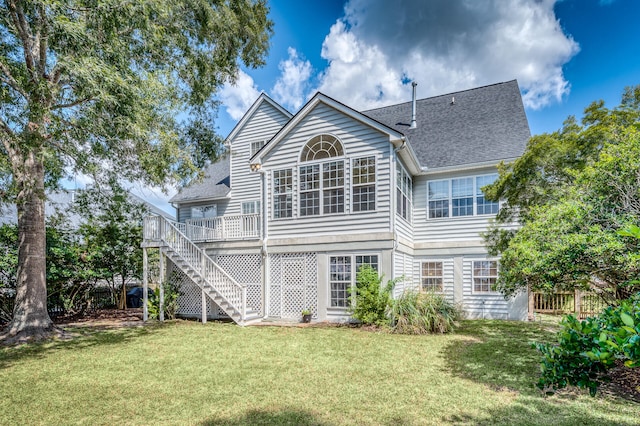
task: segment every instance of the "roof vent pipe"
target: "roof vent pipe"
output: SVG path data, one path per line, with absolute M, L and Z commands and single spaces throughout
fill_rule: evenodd
M 417 127 L 416 120 L 416 90 L 417 82 L 413 81 L 412 84 L 412 115 L 410 127 L 411 129 L 415 129 Z

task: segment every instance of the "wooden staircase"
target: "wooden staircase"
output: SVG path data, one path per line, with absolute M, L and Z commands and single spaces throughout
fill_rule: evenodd
M 150 232 L 156 241 L 160 242 L 159 247 L 162 253 L 169 259 L 197 286 L 203 290 L 204 294 L 218 306 L 235 322 L 240 325 L 247 325 L 262 321 L 261 313 L 247 305 L 247 290 L 246 286 L 237 282 L 218 265 L 201 249 L 194 243 L 177 227 L 182 224 L 175 224 L 164 218 L 156 216 L 155 221 L 149 232 L 145 228 L 145 239 Z

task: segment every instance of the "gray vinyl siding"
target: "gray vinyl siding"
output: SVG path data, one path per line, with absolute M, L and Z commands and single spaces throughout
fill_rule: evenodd
M 269 183 L 268 190 L 269 238 L 277 237 L 331 235 L 340 235 L 358 233 L 389 232 L 390 228 L 390 143 L 387 136 L 321 103 L 312 111 L 274 147 L 263 162 L 263 168 L 267 173 Z M 301 150 L 310 138 L 319 134 L 332 134 L 342 141 L 345 154 L 345 213 L 307 217 L 299 217 L 298 204 L 298 169 Z M 375 156 L 376 162 L 376 211 L 351 213 L 351 160 L 358 157 Z M 273 196 L 271 180 L 273 170 L 291 168 L 293 172 L 293 217 L 285 219 L 273 219 Z
M 485 292 L 477 293 L 473 291 L 473 282 L 472 269 L 474 260 L 481 260 L 485 258 L 481 256 L 475 257 L 465 257 L 463 260 L 463 309 L 469 318 L 504 319 L 509 319 L 509 304 L 500 293 L 494 292 Z
M 400 216 L 396 215 L 396 220 L 395 224 L 396 230 L 398 237 L 412 242 L 414 238 L 413 233 L 413 227 L 411 223 Z
M 249 164 L 251 143 L 268 140 L 273 137 L 288 120 L 288 118 L 268 102 L 263 102 L 231 142 L 231 184 L 233 200 L 230 204 L 226 214 L 231 215 L 241 214 L 242 202 L 260 200 L 261 196 L 260 190 L 261 184 L 260 173 L 251 172 Z
M 394 274 L 393 278 L 396 282 L 393 292 L 393 296 L 396 298 L 400 296 L 405 290 L 417 289 L 413 264 L 413 257 L 409 254 L 398 251 L 394 251 Z
M 413 238 L 416 243 L 425 242 L 441 242 L 446 241 L 450 242 L 471 241 L 482 243 L 481 233 L 487 230 L 495 215 L 465 216 L 464 217 L 428 219 L 428 181 L 464 177 L 472 177 L 486 174 L 497 173 L 495 168 L 483 170 L 464 173 L 446 174 L 435 176 L 420 176 L 414 177 L 413 224 Z

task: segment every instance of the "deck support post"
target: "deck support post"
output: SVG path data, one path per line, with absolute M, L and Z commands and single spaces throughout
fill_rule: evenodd
M 534 300 L 534 293 L 532 290 L 530 284 L 528 287 L 527 285 L 528 297 L 528 321 L 534 321 L 535 319 L 534 313 L 535 309 Z
M 202 297 L 201 304 L 201 320 L 204 325 L 207 321 L 207 296 L 204 287 L 207 283 L 205 282 L 202 287 L 201 296 Z M 207 279 L 208 279 L 207 272 L 207 265 L 206 258 L 203 253 L 201 257 L 201 275 Z
M 148 321 L 148 256 L 147 249 L 145 246 L 143 249 L 143 320 L 144 322 Z
M 159 259 L 159 319 L 162 323 L 165 320 L 164 315 L 164 292 L 165 270 L 165 256 L 161 251 Z
M 207 297 L 205 293 L 205 292 L 204 288 L 201 292 L 202 298 L 201 311 L 202 313 L 201 320 L 203 324 L 207 323 Z

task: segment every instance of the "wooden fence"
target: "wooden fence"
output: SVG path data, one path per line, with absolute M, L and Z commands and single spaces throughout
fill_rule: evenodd
M 533 312 L 537 313 L 552 314 L 556 315 L 561 314 L 568 314 L 572 313 L 581 319 L 591 316 L 598 315 L 607 305 L 597 294 L 588 292 L 582 292 L 577 290 L 573 292 L 537 293 L 533 293 Z

